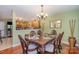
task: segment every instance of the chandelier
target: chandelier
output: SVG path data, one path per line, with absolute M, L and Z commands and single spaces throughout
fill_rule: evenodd
M 41 5 L 41 13 L 36 16 L 40 19 L 46 19 L 48 15 L 47 13 L 44 13 L 44 9 L 43 11 L 44 5 Z

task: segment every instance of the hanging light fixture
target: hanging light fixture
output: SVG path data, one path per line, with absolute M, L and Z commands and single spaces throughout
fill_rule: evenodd
M 36 16 L 40 19 L 46 19 L 48 15 L 47 13 L 44 13 L 44 9 L 43 11 L 44 5 L 41 5 L 41 13 Z

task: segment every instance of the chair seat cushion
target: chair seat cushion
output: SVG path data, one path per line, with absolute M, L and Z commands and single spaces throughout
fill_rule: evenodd
M 29 51 L 26 53 L 31 54 L 37 54 L 38 53 L 37 50 L 33 50 L 35 51 Z
M 33 44 L 29 44 L 28 47 L 28 49 L 32 49 L 37 48 L 37 45 Z
M 53 52 L 54 46 L 54 45 L 50 43 L 46 45 L 45 46 L 45 51 L 52 52 Z

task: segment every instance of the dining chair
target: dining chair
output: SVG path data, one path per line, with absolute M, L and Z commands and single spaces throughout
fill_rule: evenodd
M 51 43 L 52 42 L 48 43 L 45 47 L 45 52 L 52 53 L 57 53 L 55 54 L 61 53 L 61 47 L 62 49 L 61 42 L 64 32 L 61 33 L 59 33 L 59 35 L 55 38 L 57 39 L 53 39 L 55 40 Z
M 26 35 L 25 34 L 25 39 L 27 43 L 27 53 L 30 54 L 37 54 L 38 52 L 38 45 L 34 42 L 27 38 L 26 39 Z
M 58 45 L 59 53 L 61 53 L 61 49 L 62 49 L 61 43 L 64 33 L 65 32 L 62 32 L 59 37 L 58 40 Z
M 27 54 L 27 48 L 28 48 L 26 43 L 25 40 L 20 36 L 22 35 L 18 35 L 21 45 L 23 52 L 23 54 Z
M 54 50 L 57 55 L 59 52 L 59 46 L 58 48 L 59 44 L 59 39 L 61 35 L 61 33 L 59 33 L 54 41 L 54 46 L 55 50 Z
M 64 32 L 60 33 L 59 34 L 55 40 L 54 44 L 55 46 L 55 53 L 58 53 L 56 54 L 61 53 L 61 49 L 62 49 L 61 43 Z
M 53 41 L 48 42 L 45 46 L 45 53 L 54 54 L 55 52 L 55 47 L 54 42 L 55 38 L 54 37 Z

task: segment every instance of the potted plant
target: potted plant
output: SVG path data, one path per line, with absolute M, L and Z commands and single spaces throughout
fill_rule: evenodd
M 77 21 L 73 20 L 70 20 L 69 23 L 70 27 L 70 31 L 71 35 L 68 40 L 69 40 L 69 53 L 72 54 L 75 52 L 74 50 L 76 42 L 76 38 L 74 36 L 75 26 L 75 22 Z

